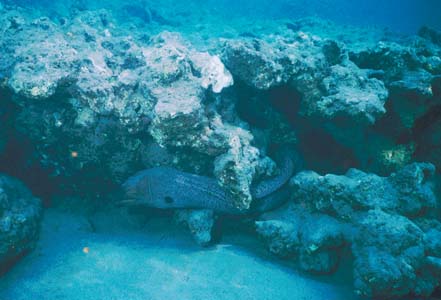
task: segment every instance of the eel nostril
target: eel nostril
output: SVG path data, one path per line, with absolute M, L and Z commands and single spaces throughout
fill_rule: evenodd
M 170 204 L 174 202 L 173 198 L 172 198 L 168 196 L 167 195 L 164 199 L 167 204 Z

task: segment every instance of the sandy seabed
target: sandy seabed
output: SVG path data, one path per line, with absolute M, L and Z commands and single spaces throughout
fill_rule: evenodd
M 276 299 L 280 300 L 307 299 L 348 300 L 355 299 L 350 287 L 338 273 L 331 280 L 298 273 L 292 266 L 288 266 L 267 256 L 258 241 L 238 234 L 229 233 L 224 236 L 221 243 L 209 248 L 201 248 L 195 245 L 188 233 L 182 230 L 167 218 L 155 218 L 150 220 L 140 229 L 114 214 L 104 214 L 94 217 L 92 223 L 82 215 L 67 213 L 57 209 L 50 209 L 45 213 L 40 240 L 37 249 L 20 262 L 0 280 L 0 300 L 59 299 L 71 300 L 122 299 L 140 300 L 155 299 L 236 299 Z

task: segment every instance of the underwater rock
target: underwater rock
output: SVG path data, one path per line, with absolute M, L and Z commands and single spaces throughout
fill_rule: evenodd
M 102 165 L 108 167 L 106 179 L 117 183 L 136 169 L 147 168 L 144 151 L 151 137 L 166 150 L 173 152 L 172 165 L 182 165 L 189 171 L 215 175 L 221 184 L 235 195 L 235 204 L 241 208 L 248 208 L 251 202 L 250 185 L 271 164 L 264 150 L 271 143 L 284 141 L 285 137 L 292 139 L 290 124 L 282 125 L 283 118 L 273 119 L 268 140 L 258 146 L 254 138 L 256 129 L 239 119 L 235 106 L 242 95 L 232 87 L 234 77 L 254 90 L 258 102 L 265 98 L 261 92 L 279 87 L 295 91 L 301 96 L 300 112 L 305 118 L 339 124 L 343 121 L 354 135 L 385 113 L 384 103 L 388 93 L 381 80 L 373 77 L 370 70 L 365 70 L 348 60 L 347 46 L 340 42 L 303 32 L 293 32 L 283 35 L 261 36 L 252 39 L 246 38 L 230 39 L 219 42 L 219 48 L 209 53 L 199 51 L 177 33 L 162 32 L 147 39 L 136 32 L 127 33 L 127 28 L 114 26 L 118 22 L 106 11 L 79 11 L 75 17 L 60 26 L 45 18 L 33 20 L 24 13 L 16 13 L 19 30 L 10 28 L 3 44 L 6 55 L 4 59 L 0 59 L 1 73 L 10 74 L 7 84 L 15 94 L 13 98 L 23 108 L 20 120 L 22 132 L 35 132 L 33 139 L 38 145 L 38 155 L 45 164 L 55 169 L 54 174 L 72 174 L 87 167 Z M 336 138 L 350 131 L 328 125 L 322 127 Z M 72 137 L 69 148 L 65 147 L 55 150 L 55 142 L 62 137 Z M 42 66 L 35 69 L 25 67 L 41 55 L 38 51 L 46 51 L 50 54 L 37 63 Z M 56 97 L 57 109 L 47 109 L 46 100 Z M 32 122 L 41 110 L 48 110 L 44 115 L 45 122 Z M 345 143 L 351 147 L 360 144 L 349 137 Z M 37 79 L 47 76 L 50 80 L 43 80 L 40 87 Z M 284 135 L 278 138 L 279 128 L 284 128 Z M 68 153 L 79 153 L 73 161 Z M 18 56 L 17 61 L 10 56 L 16 52 Z M 46 137 L 43 142 L 37 137 L 41 134 Z M 118 147 L 109 146 L 115 140 Z M 93 140 L 99 135 L 99 144 Z M 188 157 L 198 157 L 194 162 Z M 355 124 L 361 128 L 352 130 Z
M 381 77 L 387 83 L 393 82 L 400 79 L 405 71 L 418 67 L 419 63 L 417 55 L 412 50 L 412 48 L 395 41 L 382 41 L 373 46 L 369 46 L 367 49 L 361 48 L 349 53 L 350 59 L 356 63 L 359 67 L 364 69 L 379 70 L 384 71 L 376 75 Z
M 406 128 L 412 128 L 416 119 L 425 113 L 434 105 L 439 104 L 439 99 L 434 98 L 433 90 L 436 79 L 441 73 L 440 62 L 441 47 L 432 41 L 430 37 L 423 30 L 420 37 L 412 37 L 378 42 L 374 47 L 370 46 L 365 49 L 361 47 L 350 52 L 350 59 L 356 63 L 360 68 L 372 69 L 380 72 L 371 76 L 381 78 L 390 92 L 390 98 L 391 102 L 390 109 L 400 117 L 401 124 L 399 126 Z
M 40 200 L 34 197 L 28 189 L 18 180 L 2 174 L 0 176 L 0 275 L 5 272 L 19 259 L 35 247 L 38 237 L 40 220 L 42 212 L 42 208 Z
M 266 213 L 256 221 L 256 230 L 271 252 L 283 257 L 297 260 L 302 269 L 315 273 L 328 273 L 334 271 L 348 245 L 354 257 L 354 289 L 359 294 L 374 299 L 395 298 L 411 294 L 422 296 L 429 296 L 440 283 L 438 259 L 441 255 L 441 248 L 437 241 L 441 230 L 441 225 L 435 218 L 438 207 L 431 182 L 435 171 L 433 165 L 425 163 L 413 163 L 386 177 L 366 173 L 352 168 L 344 175 L 329 175 L 321 176 L 311 171 L 302 171 L 291 179 L 291 202 L 275 211 Z
M 0 45 L 4 54 L 0 60 L 0 72 L 8 75 L 8 86 L 16 93 L 32 99 L 44 99 L 54 94 L 58 86 L 71 79 L 71 72 L 76 68 L 77 58 L 77 51 L 64 39 L 64 34 L 57 29 L 56 25 L 47 18 L 42 18 L 32 21 L 28 21 L 25 14 L 24 16 L 17 11 L 11 11 L 2 16 L 3 31 L 2 40 Z
M 121 182 L 127 175 L 137 170 L 136 166 L 148 152 L 144 150 L 149 141 L 142 137 L 134 137 L 117 119 L 98 115 L 75 99 L 71 99 L 67 103 L 45 100 L 51 105 L 42 105 L 38 103 L 31 103 L 18 113 L 16 124 L 17 131 L 30 137 L 35 143 L 35 147 L 42 165 L 49 170 L 52 170 L 52 176 L 61 176 L 66 179 L 66 183 L 71 189 L 84 195 L 100 186 L 96 184 L 101 181 L 101 188 L 105 182 L 111 181 L 115 183 Z M 64 143 L 59 143 L 61 138 Z M 37 118 L 40 122 L 36 123 Z
M 16 56 L 22 58 L 19 63 L 15 65 L 8 83 L 10 87 L 14 92 L 27 98 L 44 99 L 53 95 L 58 87 L 65 82 L 72 80 L 70 71 L 75 68 L 74 63 L 74 58 L 76 51 L 64 40 L 62 35 L 50 33 L 50 39 L 46 36 L 42 36 L 40 41 L 31 41 L 24 46 L 19 47 L 15 49 Z
M 182 38 L 178 34 L 164 33 L 153 39 L 153 48 L 144 50 L 144 55 L 149 58 L 150 77 L 159 81 L 149 89 L 155 98 L 154 115 L 149 131 L 158 143 L 164 146 L 185 147 L 193 148 L 195 151 L 204 152 L 214 155 L 222 153 L 227 147 L 223 145 L 215 144 L 218 140 L 216 131 L 210 128 L 222 127 L 218 131 L 223 130 L 222 120 L 211 119 L 206 113 L 204 102 L 206 98 L 205 89 L 211 88 L 215 94 L 232 84 L 231 76 L 219 60 L 204 53 L 194 52 L 184 45 Z M 220 118 L 219 114 L 215 117 Z M 196 64 L 193 60 L 195 57 Z M 215 122 L 219 123 L 211 125 Z
M 326 215 L 307 212 L 307 211 L 292 204 L 275 211 L 264 214 L 255 222 L 257 233 L 265 242 L 270 251 L 275 254 L 282 257 L 289 258 L 293 257 L 297 259 L 300 267 L 304 270 L 314 273 L 329 273 L 335 270 L 340 260 L 341 252 L 347 240 L 344 226 L 336 219 Z
M 391 92 L 391 105 L 394 111 L 397 112 L 400 117 L 401 124 L 406 128 L 411 128 L 415 125 L 415 121 L 429 111 L 431 107 L 441 104 L 441 102 L 439 98 L 435 96 L 433 92 L 436 88 L 435 84 L 438 78 L 439 77 L 434 76 L 424 69 L 419 69 L 414 71 L 409 71 L 403 74 L 402 79 L 391 83 L 389 88 Z
M 149 57 L 158 57 L 152 61 L 157 62 L 157 75 L 163 77 L 163 85 L 152 89 L 158 100 L 154 108 L 155 116 L 149 129 L 150 133 L 160 145 L 167 147 L 186 148 L 196 152 L 203 153 L 216 157 L 214 173 L 221 183 L 235 195 L 237 208 L 248 208 L 252 200 L 249 189 L 256 171 L 260 159 L 258 149 L 251 145 L 253 137 L 249 131 L 241 127 L 223 121 L 222 116 L 215 110 L 209 113 L 211 107 L 204 103 L 208 101 L 205 90 L 209 88 L 216 94 L 221 92 L 225 88 L 233 84 L 232 77 L 217 57 L 193 51 L 186 48 L 178 35 L 165 33 L 157 37 L 158 42 Z M 180 58 L 176 60 L 176 52 L 180 54 Z
M 358 294 L 371 298 L 396 298 L 418 292 L 416 289 L 419 280 L 425 280 L 424 275 L 421 279 L 419 273 L 424 269 L 425 253 L 423 239 L 424 234 L 422 230 L 407 218 L 398 215 L 388 214 L 378 209 L 369 211 L 366 215 L 362 216 L 358 222 L 360 230 L 356 235 L 352 246 L 355 259 L 354 266 L 354 288 Z
M 309 99 L 309 101 L 313 100 L 315 102 L 309 103 L 309 107 L 314 107 L 319 115 L 326 118 L 334 118 L 341 116 L 355 120 L 360 119 L 357 121 L 363 123 L 373 124 L 377 118 L 386 112 L 384 105 L 389 94 L 381 81 L 374 78 L 369 78 L 367 71 L 361 70 L 352 63 L 348 61 L 344 64 L 331 66 L 329 71 L 330 75 L 323 78 L 320 86 L 323 93 L 320 99 Z
M 237 207 L 248 209 L 252 201 L 251 186 L 254 176 L 259 168 L 263 168 L 259 164 L 259 151 L 257 148 L 250 146 L 250 138 L 241 139 L 241 135 L 231 136 L 229 143 L 231 148 L 228 152 L 217 157 L 215 161 L 214 173 L 222 185 L 228 188 L 235 197 Z M 262 161 L 262 164 L 266 163 L 268 161 Z
M 206 209 L 202 210 L 180 209 L 175 211 L 175 219 L 178 223 L 183 224 L 187 226 L 194 239 L 198 245 L 205 246 L 209 245 L 212 239 L 212 235 L 211 234 L 214 223 L 214 214 L 213 210 Z
M 292 187 L 292 197 L 315 211 L 319 211 L 343 219 L 358 218 L 353 212 L 364 211 L 377 208 L 409 216 L 420 215 L 437 206 L 437 201 L 432 189 L 433 187 L 431 182 L 435 170 L 433 164 L 421 163 L 413 163 L 387 177 L 381 177 L 377 175 L 365 173 L 356 169 L 351 169 L 344 175 L 338 175 L 328 174 L 323 176 L 311 171 L 301 172 L 292 178 L 290 183 Z
M 283 52 L 262 40 L 254 39 L 251 41 L 236 40 L 226 41 L 223 47 L 222 58 L 228 68 L 236 78 L 258 89 L 266 90 L 272 87 L 286 83 L 292 75 L 294 66 L 294 62 Z
M 283 85 L 290 85 L 302 94 L 301 109 L 302 114 L 318 116 L 327 120 L 343 116 L 359 122 L 373 123 L 380 116 L 385 113 L 384 104 L 388 96 L 388 92 L 380 80 L 369 77 L 369 71 L 359 69 L 356 65 L 348 60 L 347 55 L 335 42 L 309 36 L 304 33 L 297 33 L 289 38 L 277 37 L 268 37 L 272 42 L 257 39 L 237 41 L 226 41 L 222 49 L 222 57 L 227 67 L 236 78 L 257 89 L 266 90 Z
M 7 84 L 14 93 L 13 100 L 23 107 L 19 115 L 19 127 L 35 141 L 44 165 L 55 169 L 54 174 L 69 176 L 89 167 L 101 165 L 107 166 L 109 174 L 108 180 L 118 183 L 121 176 L 127 176 L 136 165 L 142 168 L 142 151 L 146 147 L 149 133 L 161 146 L 209 155 L 206 164 L 213 163 L 214 157 L 222 155 L 216 168 L 220 181 L 236 195 L 237 205 L 246 209 L 251 201 L 249 188 L 261 158 L 258 149 L 250 145 L 253 138 L 242 122 L 231 124 L 222 120 L 223 116 L 216 111 L 216 104 L 210 104 L 212 97 L 216 98 L 221 91 L 233 84 L 232 77 L 218 57 L 194 50 L 178 34 L 165 32 L 153 37 L 145 45 L 114 27 L 112 17 L 105 11 L 88 12 L 81 13 L 69 23 L 61 27 L 45 19 L 46 26 L 41 26 L 41 20 L 23 24 L 19 35 L 9 34 L 14 41 L 7 50 L 16 53 L 15 63 L 4 72 L 11 74 Z M 59 146 L 57 141 L 65 137 L 69 139 L 59 150 L 50 151 Z M 36 115 L 40 115 L 45 121 L 34 124 Z M 61 99 L 53 100 L 51 107 L 44 103 L 55 97 Z M 225 177 L 227 173 L 233 175 L 235 179 Z M 38 68 L 31 68 L 36 60 Z M 37 98 L 42 102 L 31 102 Z
M 309 136 L 308 128 L 319 128 L 334 138 L 337 144 L 347 148 L 348 152 L 354 151 L 356 155 L 353 160 L 337 149 L 342 161 L 347 163 L 353 161 L 349 166 L 371 167 L 371 170 L 378 171 L 384 164 L 371 166 L 377 162 L 372 157 L 381 157 L 382 152 L 395 148 L 395 140 L 387 140 L 389 148 L 379 144 L 372 143 L 372 139 L 379 137 L 381 143 L 385 140 L 382 135 L 370 134 L 371 138 L 367 142 L 364 135 L 375 122 L 386 114 L 385 106 L 389 93 L 381 79 L 372 76 L 372 70 L 362 69 L 349 60 L 346 45 L 305 32 L 295 32 L 284 36 L 274 35 L 250 39 L 228 40 L 219 46 L 222 50 L 222 59 L 237 83 L 247 86 L 248 90 L 252 90 L 249 96 L 250 100 L 242 100 L 241 115 L 254 126 L 253 120 L 259 126 L 267 126 L 272 138 L 283 132 L 279 130 L 285 119 L 275 118 L 265 106 L 267 98 L 273 103 L 282 103 L 280 110 L 290 122 L 287 128 L 294 127 L 297 132 Z M 394 171 L 398 167 L 410 162 L 410 158 L 401 164 L 394 164 L 383 169 Z M 324 161 L 317 162 L 317 166 L 327 164 L 328 155 Z M 256 112 L 251 111 L 248 107 L 256 107 Z M 278 129 L 275 134 L 271 128 Z M 332 168 L 326 171 L 336 172 Z M 289 134 L 283 137 L 290 139 Z M 317 144 L 321 141 L 310 141 Z M 368 146 L 370 152 L 365 151 Z

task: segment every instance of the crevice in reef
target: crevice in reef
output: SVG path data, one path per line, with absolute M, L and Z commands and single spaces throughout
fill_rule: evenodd
M 1 262 L 0 263 L 0 278 L 1 280 L 1 276 L 5 274 L 19 261 L 31 251 L 27 250 L 24 250 L 18 254 L 11 257 L 9 257 L 5 260 Z
M 350 148 L 345 146 L 340 143 L 329 133 L 316 125 L 324 121 L 304 116 L 300 112 L 302 97 L 298 91 L 288 86 L 282 86 L 271 89 L 268 93 L 269 103 L 278 111 L 283 114 L 290 125 L 293 131 L 297 134 L 298 148 L 305 161 L 305 169 L 315 170 L 321 174 L 332 173 L 342 174 L 352 167 L 359 167 L 356 156 Z M 343 118 L 340 119 L 336 118 L 335 124 L 344 128 L 342 124 L 348 122 Z
M 300 110 L 302 98 L 299 92 L 287 85 L 278 86 L 266 91 L 257 91 L 249 87 L 242 83 L 236 83 L 236 89 L 239 96 L 238 99 L 237 109 L 239 116 L 253 127 L 260 129 L 267 129 L 278 125 L 274 123 L 285 123 L 287 130 L 296 136 L 297 147 L 304 159 L 305 164 L 303 168 L 315 170 L 321 174 L 332 173 L 342 174 L 352 167 L 359 167 L 360 165 L 353 151 L 349 148 L 338 142 L 332 135 L 322 128 L 317 125 L 324 120 L 311 118 L 300 114 Z M 344 128 L 343 123 L 349 122 L 343 118 L 340 121 L 336 120 L 336 124 Z M 281 117 L 275 118 L 275 114 Z
M 350 168 L 360 166 L 354 153 L 350 148 L 346 147 L 339 143 L 327 132 L 319 128 L 309 127 L 311 128 L 306 128 L 299 132 L 299 148 L 306 162 L 307 169 L 315 170 L 321 174 L 334 173 L 339 174 L 343 174 Z
M 2 138 L 4 143 L 0 155 L 0 172 L 13 176 L 21 180 L 32 190 L 33 194 L 41 198 L 45 205 L 49 205 L 51 197 L 57 192 L 57 182 L 50 176 L 51 170 L 44 168 L 41 164 L 39 158 L 35 156 L 35 148 L 33 142 L 25 135 L 17 132 L 16 123 L 16 118 L 21 108 L 11 100 L 12 95 L 8 90 L 0 89 L 0 97 L 2 100 L 2 105 L 0 115 L 0 121 L 2 125 Z
M 50 200 L 58 191 L 57 187 L 59 183 L 50 176 L 51 171 L 42 167 L 42 166 L 38 159 L 34 157 L 34 150 L 32 142 L 24 136 L 11 135 L 9 136 L 3 152 L 0 156 L 0 172 L 16 177 L 23 181 L 32 191 L 34 195 L 41 198 L 46 206 L 50 205 Z
M 286 120 L 289 122 L 294 129 L 296 126 L 296 119 L 298 121 L 301 102 L 301 96 L 299 92 L 292 88 L 288 86 L 281 86 L 273 88 L 268 91 L 268 96 L 270 104 L 278 111 L 284 115 Z

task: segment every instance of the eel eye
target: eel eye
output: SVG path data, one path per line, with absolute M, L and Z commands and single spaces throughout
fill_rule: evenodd
M 173 198 L 172 198 L 168 196 L 167 195 L 164 199 L 167 204 L 170 204 L 174 202 Z

